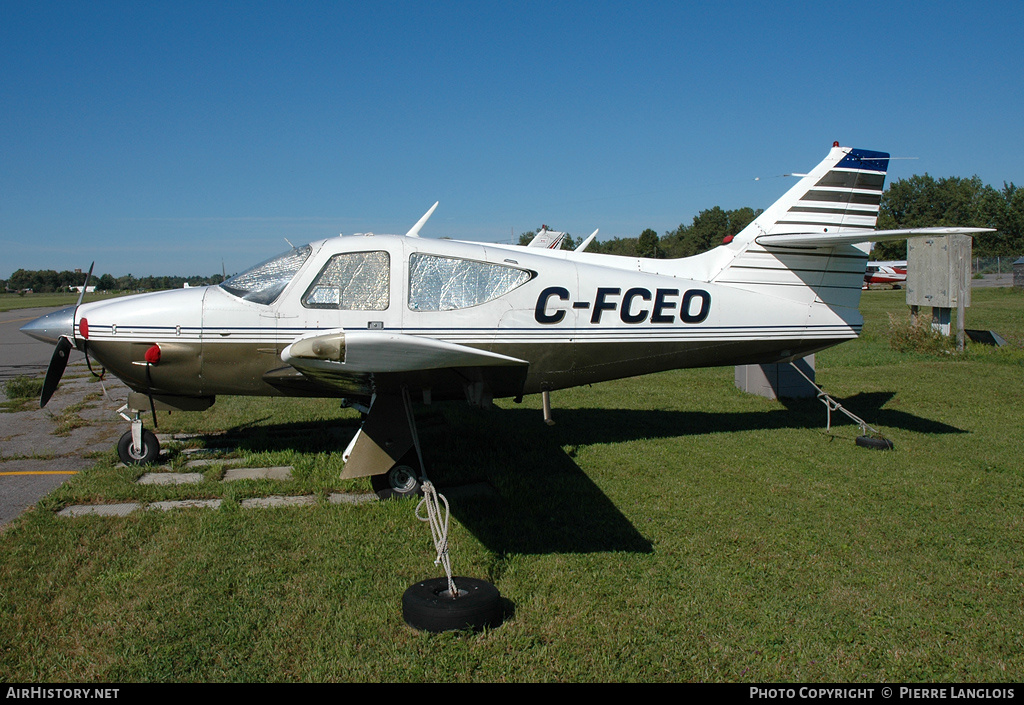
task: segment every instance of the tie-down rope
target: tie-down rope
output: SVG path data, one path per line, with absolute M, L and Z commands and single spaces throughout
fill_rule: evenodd
M 421 485 L 424 496 L 416 509 L 416 518 L 429 524 L 436 551 L 435 565 L 443 566 L 448 582 L 449 595 L 454 599 L 458 594 L 454 583 L 449 552 L 448 535 L 450 513 L 447 499 L 439 493 L 431 482 L 425 481 Z M 422 516 L 420 512 L 421 507 L 426 507 L 427 517 Z M 442 512 L 441 501 L 445 505 Z
M 867 435 L 869 431 L 880 437 L 881 433 L 869 425 L 862 419 L 846 409 L 822 389 L 813 382 L 794 362 L 788 363 L 818 392 L 817 397 L 827 407 L 827 425 L 826 430 L 830 432 L 831 422 L 831 415 L 832 411 L 839 411 L 847 416 L 860 425 L 862 434 Z
M 443 566 L 447 578 L 449 594 L 454 600 L 458 595 L 452 573 L 448 539 L 450 512 L 450 508 L 447 499 L 437 492 L 436 488 L 427 476 L 420 446 L 408 388 L 403 387 L 403 398 L 407 419 L 419 465 L 423 498 L 415 509 L 416 518 L 429 524 L 436 551 L 434 564 Z M 421 516 L 421 507 L 426 509 L 426 516 Z M 444 506 L 442 511 L 441 502 Z

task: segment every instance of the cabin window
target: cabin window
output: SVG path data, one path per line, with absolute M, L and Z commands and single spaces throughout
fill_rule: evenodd
M 387 251 L 345 253 L 333 256 L 304 294 L 302 302 L 305 307 L 347 310 L 369 310 L 378 311 L 387 309 L 389 305 L 390 271 L 390 257 Z
M 409 309 L 416 311 L 443 311 L 467 308 L 485 303 L 508 293 L 529 281 L 533 276 L 532 272 L 505 265 L 416 253 L 410 256 L 409 289 Z
M 305 245 L 276 256 L 226 280 L 219 286 L 228 292 L 245 300 L 260 304 L 270 304 L 274 302 L 299 270 L 311 253 L 311 246 Z

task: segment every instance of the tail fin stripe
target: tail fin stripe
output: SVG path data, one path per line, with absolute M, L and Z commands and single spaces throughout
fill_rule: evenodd
M 874 218 L 878 216 L 878 211 L 863 211 L 841 208 L 828 208 L 813 206 L 794 206 L 789 209 L 788 213 L 800 213 L 845 215 L 859 217 L 865 217 Z
M 807 201 L 827 201 L 837 203 L 851 203 L 861 205 L 869 205 L 880 206 L 881 194 L 867 193 L 817 190 L 813 189 L 807 192 L 800 200 Z
M 818 187 L 826 187 L 853 188 L 867 190 L 882 191 L 884 183 L 884 174 L 876 173 L 866 173 L 858 171 L 831 171 L 814 185 Z

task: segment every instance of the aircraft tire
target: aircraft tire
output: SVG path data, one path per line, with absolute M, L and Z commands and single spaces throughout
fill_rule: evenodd
M 887 450 L 894 448 L 894 444 L 890 440 L 883 438 L 879 438 L 868 436 L 858 436 L 855 440 L 856 445 L 863 447 L 872 449 Z
M 399 499 L 421 495 L 421 485 L 418 472 L 413 465 L 398 463 L 387 472 L 383 474 L 371 476 L 371 483 L 374 491 L 380 500 Z
M 494 585 L 484 580 L 464 577 L 452 577 L 459 595 L 455 600 L 450 597 L 447 577 L 440 577 L 426 580 L 410 586 L 402 596 L 403 618 L 408 625 L 418 630 L 436 633 L 448 631 L 481 630 L 487 627 L 494 628 L 501 624 L 504 614 L 500 593 Z
M 144 429 L 142 433 L 142 449 L 133 451 L 132 436 L 131 431 L 126 432 L 119 440 L 117 447 L 118 456 L 125 465 L 143 465 L 156 464 L 159 458 L 160 450 L 159 442 L 154 433 Z

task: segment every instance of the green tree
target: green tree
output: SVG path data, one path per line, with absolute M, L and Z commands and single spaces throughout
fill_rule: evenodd
M 1002 229 L 1010 224 L 1007 194 L 1013 189 L 1005 188 L 1003 194 L 982 182 L 976 175 L 970 178 L 950 177 L 936 179 L 926 173 L 894 181 L 883 194 L 877 225 L 878 229 L 900 229 L 920 227 L 992 227 Z M 1002 233 L 975 237 L 973 249 L 975 253 L 984 256 L 1000 254 L 1012 254 L 1012 242 L 1017 237 L 1012 233 Z M 906 240 L 877 243 L 871 256 L 876 259 L 902 259 L 906 257 Z
M 710 209 L 704 210 L 694 217 L 691 225 L 681 224 L 677 229 L 666 234 L 660 244 L 669 257 L 687 257 L 709 250 L 721 244 L 726 237 L 737 234 L 762 212 L 746 207 L 728 211 L 716 206 Z
M 647 228 L 640 235 L 637 242 L 637 253 L 640 257 L 655 258 L 659 256 L 659 238 L 657 234 L 654 230 Z

